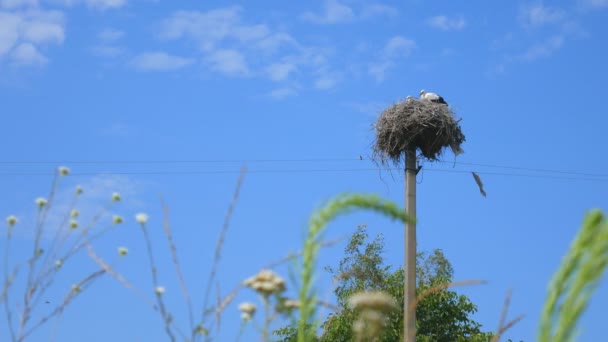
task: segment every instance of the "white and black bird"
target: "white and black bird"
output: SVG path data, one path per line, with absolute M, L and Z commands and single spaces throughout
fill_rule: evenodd
M 434 103 L 443 104 L 447 105 L 447 103 L 440 95 L 433 93 L 426 92 L 425 90 L 421 90 L 420 93 L 420 99 L 422 100 L 429 101 Z

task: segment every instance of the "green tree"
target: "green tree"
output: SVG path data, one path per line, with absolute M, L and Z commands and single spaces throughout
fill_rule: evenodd
M 381 235 L 369 242 L 365 227 L 359 227 L 352 237 L 345 249 L 345 258 L 341 260 L 337 268 L 326 268 L 336 279 L 337 285 L 334 291 L 337 298 L 338 311 L 329 315 L 321 327 L 323 331 L 318 342 L 340 342 L 353 341 L 352 325 L 358 315 L 347 304 L 348 299 L 352 294 L 362 291 L 379 290 L 392 295 L 398 302 L 403 303 L 404 297 L 403 289 L 404 273 L 403 269 L 391 270 L 391 267 L 384 264 L 383 253 L 384 243 Z M 426 297 L 417 305 L 417 340 L 424 342 L 458 342 L 462 341 L 485 342 L 491 340 L 492 334 L 481 331 L 481 325 L 470 317 L 478 308 L 466 297 L 448 289 L 444 289 Z M 417 259 L 417 292 L 420 293 L 435 286 L 452 282 L 453 268 L 441 250 L 437 249 L 429 254 L 419 253 Z M 382 336 L 377 340 L 390 342 L 402 340 L 403 328 L 403 308 L 398 312 L 392 314 Z M 274 332 L 285 342 L 295 341 L 296 329 L 287 326 Z

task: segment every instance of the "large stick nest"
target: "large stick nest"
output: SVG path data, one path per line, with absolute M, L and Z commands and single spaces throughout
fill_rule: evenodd
M 399 102 L 384 110 L 380 115 L 375 124 L 376 134 L 376 140 L 374 148 L 374 159 L 378 160 L 383 164 L 387 164 L 392 161 L 396 166 L 400 164 L 404 157 L 404 153 L 412 149 L 419 150 L 424 157 L 431 161 L 438 160 L 444 147 L 450 147 L 456 156 L 464 151 L 459 146 L 466 140 L 459 124 L 460 119 L 456 118 L 453 111 L 446 105 L 409 98 L 404 101 Z

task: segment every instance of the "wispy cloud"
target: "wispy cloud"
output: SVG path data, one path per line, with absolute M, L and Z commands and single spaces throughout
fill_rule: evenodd
M 128 222 L 132 213 L 143 205 L 137 195 L 143 191 L 143 185 L 126 176 L 120 175 L 101 175 L 82 180 L 79 184 L 84 192 L 76 199 L 75 191 L 76 185 L 75 180 L 69 178 L 61 180 L 57 189 L 48 214 L 45 221 L 44 232 L 44 237 L 51 238 L 59 231 L 69 232 L 66 220 L 72 209 L 76 209 L 79 213 L 77 220 L 82 228 L 89 225 L 95 217 L 109 207 L 105 215 L 119 214 Z M 18 215 L 27 229 L 19 230 L 25 234 L 32 235 L 35 228 L 35 217 L 23 213 Z M 121 201 L 111 205 L 111 197 L 114 192 L 121 194 Z M 109 218 L 105 216 L 102 225 L 107 226 Z M 33 198 L 30 206 L 34 207 Z
M 426 20 L 428 26 L 438 29 L 446 31 L 455 30 L 463 30 L 466 26 L 466 20 L 461 16 L 450 17 L 443 15 L 439 15 L 430 18 Z
M 297 94 L 297 90 L 293 87 L 289 86 L 284 86 L 286 87 L 281 87 L 273 90 L 268 93 L 268 96 L 276 100 L 280 100 Z
M 528 5 L 521 7 L 520 11 L 519 20 L 522 26 L 526 28 L 534 28 L 544 26 L 548 24 L 553 24 L 561 22 L 565 19 L 566 15 L 565 11 L 561 10 L 561 9 L 549 7 L 542 4 L 535 4 L 533 5 Z
M 105 28 L 98 33 L 97 36 L 98 43 L 91 47 L 91 52 L 95 55 L 99 57 L 103 57 L 112 58 L 117 57 L 124 54 L 127 49 L 119 44 L 121 39 L 124 37 L 125 33 L 119 30 L 110 28 Z
M 13 63 L 17 65 L 21 65 L 38 66 L 46 64 L 48 62 L 47 58 L 43 56 L 33 44 L 29 43 L 21 43 L 15 48 L 11 51 L 10 56 Z
M 550 56 L 555 52 L 560 49 L 563 45 L 564 40 L 561 35 L 557 35 L 551 37 L 545 41 L 534 45 L 529 48 L 523 53 L 518 56 L 518 59 L 525 61 L 533 61 L 542 58 Z
M 282 81 L 287 79 L 291 73 L 295 71 L 297 67 L 294 62 L 289 62 L 283 61 L 285 62 L 280 62 L 274 63 L 266 67 L 266 72 L 271 80 L 276 81 Z
M 206 58 L 206 61 L 211 65 L 211 69 L 230 76 L 246 76 L 249 72 L 249 68 L 242 53 L 233 49 L 218 49 L 209 54 Z
M 310 12 L 306 12 L 301 15 L 303 20 L 317 24 L 333 24 L 347 22 L 351 21 L 355 19 L 355 14 L 351 7 L 341 3 L 336 0 L 326 0 L 324 4 L 323 10 L 319 13 Z
M 70 7 L 76 6 L 82 4 L 86 5 L 90 8 L 98 10 L 105 10 L 118 9 L 123 7 L 127 5 L 127 0 L 46 0 L 49 2 L 59 5 Z
M 137 55 L 132 61 L 132 65 L 137 69 L 141 71 L 171 71 L 181 69 L 194 63 L 194 59 L 177 56 L 162 52 L 147 52 Z
M 65 38 L 65 26 L 63 13 L 56 11 L 48 11 L 37 9 L 33 10 L 9 12 L 0 12 L 0 60 L 4 55 L 9 55 L 14 65 L 40 65 L 45 63 L 49 60 L 39 51 L 42 46 L 53 44 L 58 45 L 62 44 Z M 17 1 L 11 0 L 3 5 L 10 6 L 18 6 Z
M 38 4 L 38 0 L 0 0 L 0 8 L 11 9 L 19 8 L 20 7 L 33 6 Z
M 119 40 L 125 35 L 124 31 L 119 30 L 111 28 L 105 28 L 98 33 L 98 39 L 103 42 L 113 42 Z
M 378 4 L 368 4 L 364 6 L 361 10 L 360 15 L 361 18 L 365 19 L 377 17 L 395 17 L 399 14 L 398 10 L 393 7 L 387 5 L 376 3 Z
M 608 0 L 580 0 L 579 2 L 585 7 L 593 9 L 601 9 L 608 8 Z
M 307 11 L 301 15 L 302 20 L 316 24 L 326 25 L 352 22 L 356 20 L 383 17 L 394 17 L 398 15 L 398 10 L 393 7 L 379 3 L 366 3 L 356 10 L 350 6 L 337 0 L 325 0 L 322 10 L 317 12 Z
M 194 43 L 203 65 L 214 72 L 231 77 L 237 76 L 262 77 L 277 83 L 293 83 L 296 78 L 303 78 L 313 74 L 312 87 L 316 89 L 328 89 L 337 83 L 337 77 L 328 65 L 328 49 L 303 45 L 288 33 L 274 29 L 266 24 L 250 23 L 243 18 L 244 11 L 238 5 L 206 11 L 176 11 L 163 20 L 159 27 L 158 38 L 162 41 L 171 41 L 181 39 L 186 39 Z M 277 98 L 293 94 L 292 87 L 279 87 L 270 97 Z
M 387 42 L 382 51 L 377 62 L 370 64 L 368 69 L 368 73 L 379 82 L 383 81 L 386 77 L 386 72 L 395 65 L 395 60 L 409 56 L 416 47 L 415 41 L 401 36 L 395 36 Z

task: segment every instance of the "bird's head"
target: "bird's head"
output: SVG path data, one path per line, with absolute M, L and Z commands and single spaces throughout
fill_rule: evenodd
M 420 96 L 423 96 L 426 92 L 423 88 L 420 92 Z

